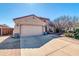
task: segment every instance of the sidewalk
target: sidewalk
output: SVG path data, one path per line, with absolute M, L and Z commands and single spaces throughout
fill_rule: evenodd
M 21 54 L 21 53 L 20 49 L 0 49 L 0 56 L 20 56 Z M 8 36 L 0 36 L 0 44 L 5 41 L 8 42 L 12 40 L 6 40 L 10 37 Z M 11 44 L 8 46 L 13 46 Z M 3 47 L 5 46 L 4 44 Z M 6 45 L 8 45 L 7 43 Z
M 56 38 L 52 40 L 40 48 L 36 49 L 21 49 L 21 55 L 26 55 L 30 56 L 28 55 L 32 56 L 34 55 L 37 56 L 35 55 L 40 56 L 38 55 L 43 56 L 79 56 L 79 44 L 76 44 L 70 41 L 66 41 L 66 39 L 69 40 L 72 38 L 63 37 L 59 37 L 61 38 Z M 72 39 L 72 41 L 73 41 L 73 40 Z
M 79 40 L 71 39 L 73 38 L 62 37 L 61 40 L 69 43 L 70 44 L 65 47 L 55 52 L 50 54 L 51 55 L 56 55 L 60 56 L 61 55 L 65 55 L 70 56 L 68 55 L 75 56 L 79 56 Z
M 9 37 L 10 36 L 0 36 L 0 43 Z

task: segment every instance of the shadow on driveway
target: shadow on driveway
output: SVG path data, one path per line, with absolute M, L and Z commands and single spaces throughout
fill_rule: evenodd
M 56 34 L 47 34 L 49 35 L 44 35 L 36 36 L 22 37 L 19 39 L 15 39 L 10 37 L 6 39 L 2 42 L 0 44 L 0 49 L 14 49 L 27 48 L 39 48 L 51 40 L 60 36 Z

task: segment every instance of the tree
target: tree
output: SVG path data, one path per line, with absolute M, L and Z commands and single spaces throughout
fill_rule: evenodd
M 56 19 L 54 19 L 54 23 L 55 27 L 57 30 L 58 32 L 58 30 L 61 31 L 66 31 L 74 29 L 76 26 L 75 26 L 78 22 L 79 18 L 75 16 L 74 17 L 68 16 L 61 16 Z

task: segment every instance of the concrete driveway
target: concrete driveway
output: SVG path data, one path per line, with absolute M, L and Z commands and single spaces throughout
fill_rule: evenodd
M 15 47 L 14 49 L 0 49 L 0 55 L 4 56 L 5 55 L 5 56 L 14 56 L 14 55 L 17 56 L 18 54 L 19 56 L 79 56 L 79 40 L 75 40 L 76 39 L 68 38 L 68 37 L 55 37 L 55 38 L 50 39 L 48 43 L 43 44 L 41 47 L 38 48 L 25 48 L 25 47 L 27 47 L 27 46 L 24 46 L 24 48 L 18 48 L 17 50 Z M 2 43 L 5 40 L 6 43 L 8 40 L 5 40 L 5 38 L 8 38 L 8 36 L 4 36 L 2 41 L 2 37 L 0 37 Z M 24 44 L 21 42 L 21 44 L 23 44 L 22 46 L 25 44 L 27 44 L 23 40 Z M 12 40 L 12 42 L 14 41 L 15 42 L 17 43 L 18 41 L 16 42 L 16 40 Z M 34 41 L 36 45 L 36 41 Z M 33 44 L 33 43 L 29 43 L 29 44 Z M 52 37 L 52 35 L 49 36 Z M 9 42 L 11 42 L 11 40 Z M 46 40 L 46 42 L 48 41 Z M 22 39 L 25 40 L 25 39 Z M 8 46 L 7 44 L 6 45 Z M 56 35 L 55 36 L 56 36 Z M 47 37 L 47 36 L 46 36 Z M 44 37 L 43 37 L 44 38 Z M 27 41 L 27 40 L 26 41 Z M 41 42 L 41 41 L 40 41 Z M 4 45 L 3 46 L 4 46 Z M 15 46 L 15 45 L 14 46 Z
M 20 45 L 19 42 L 20 44 L 19 40 L 16 40 L 12 38 L 9 36 L 0 36 L 0 56 L 20 56 L 21 55 L 21 51 L 22 50 L 18 49 Z
M 1 36 L 0 39 L 0 49 L 16 49 L 20 48 L 20 39 L 16 39 L 12 38 L 9 36 Z
M 35 36 L 25 37 L 21 37 L 20 40 L 20 47 L 23 48 L 39 48 L 48 42 L 55 38 L 59 37 L 59 35 L 55 34 L 48 34 L 50 35 L 45 35 Z
M 14 39 L 16 38 L 12 38 L 9 36 L 2 36 L 0 39 L 1 39 L 0 44 L 0 49 L 14 49 L 27 48 L 39 48 L 54 38 L 57 38 L 59 36 L 55 34 L 56 35 L 52 34 L 48 34 L 50 35 L 43 35 L 35 36 L 23 37 L 16 39 L 18 38 Z

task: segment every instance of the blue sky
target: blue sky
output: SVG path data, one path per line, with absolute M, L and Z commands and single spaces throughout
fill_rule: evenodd
M 46 3 L 40 4 L 42 3 L 38 4 L 30 3 L 26 4 L 28 3 L 24 4 L 18 3 L 17 4 L 7 3 L 5 4 L 0 4 L 0 24 L 6 24 L 11 27 L 15 26 L 14 25 L 13 18 L 17 18 L 18 17 L 27 15 L 34 14 L 38 16 L 40 16 L 50 18 L 50 20 L 52 20 L 60 16 L 65 15 L 75 16 L 79 16 L 79 4 L 75 3 L 76 4 L 71 3 L 67 4 L 69 3 L 64 4 L 66 3 L 61 4 L 63 3 L 56 3 L 58 4 L 54 3 Z

